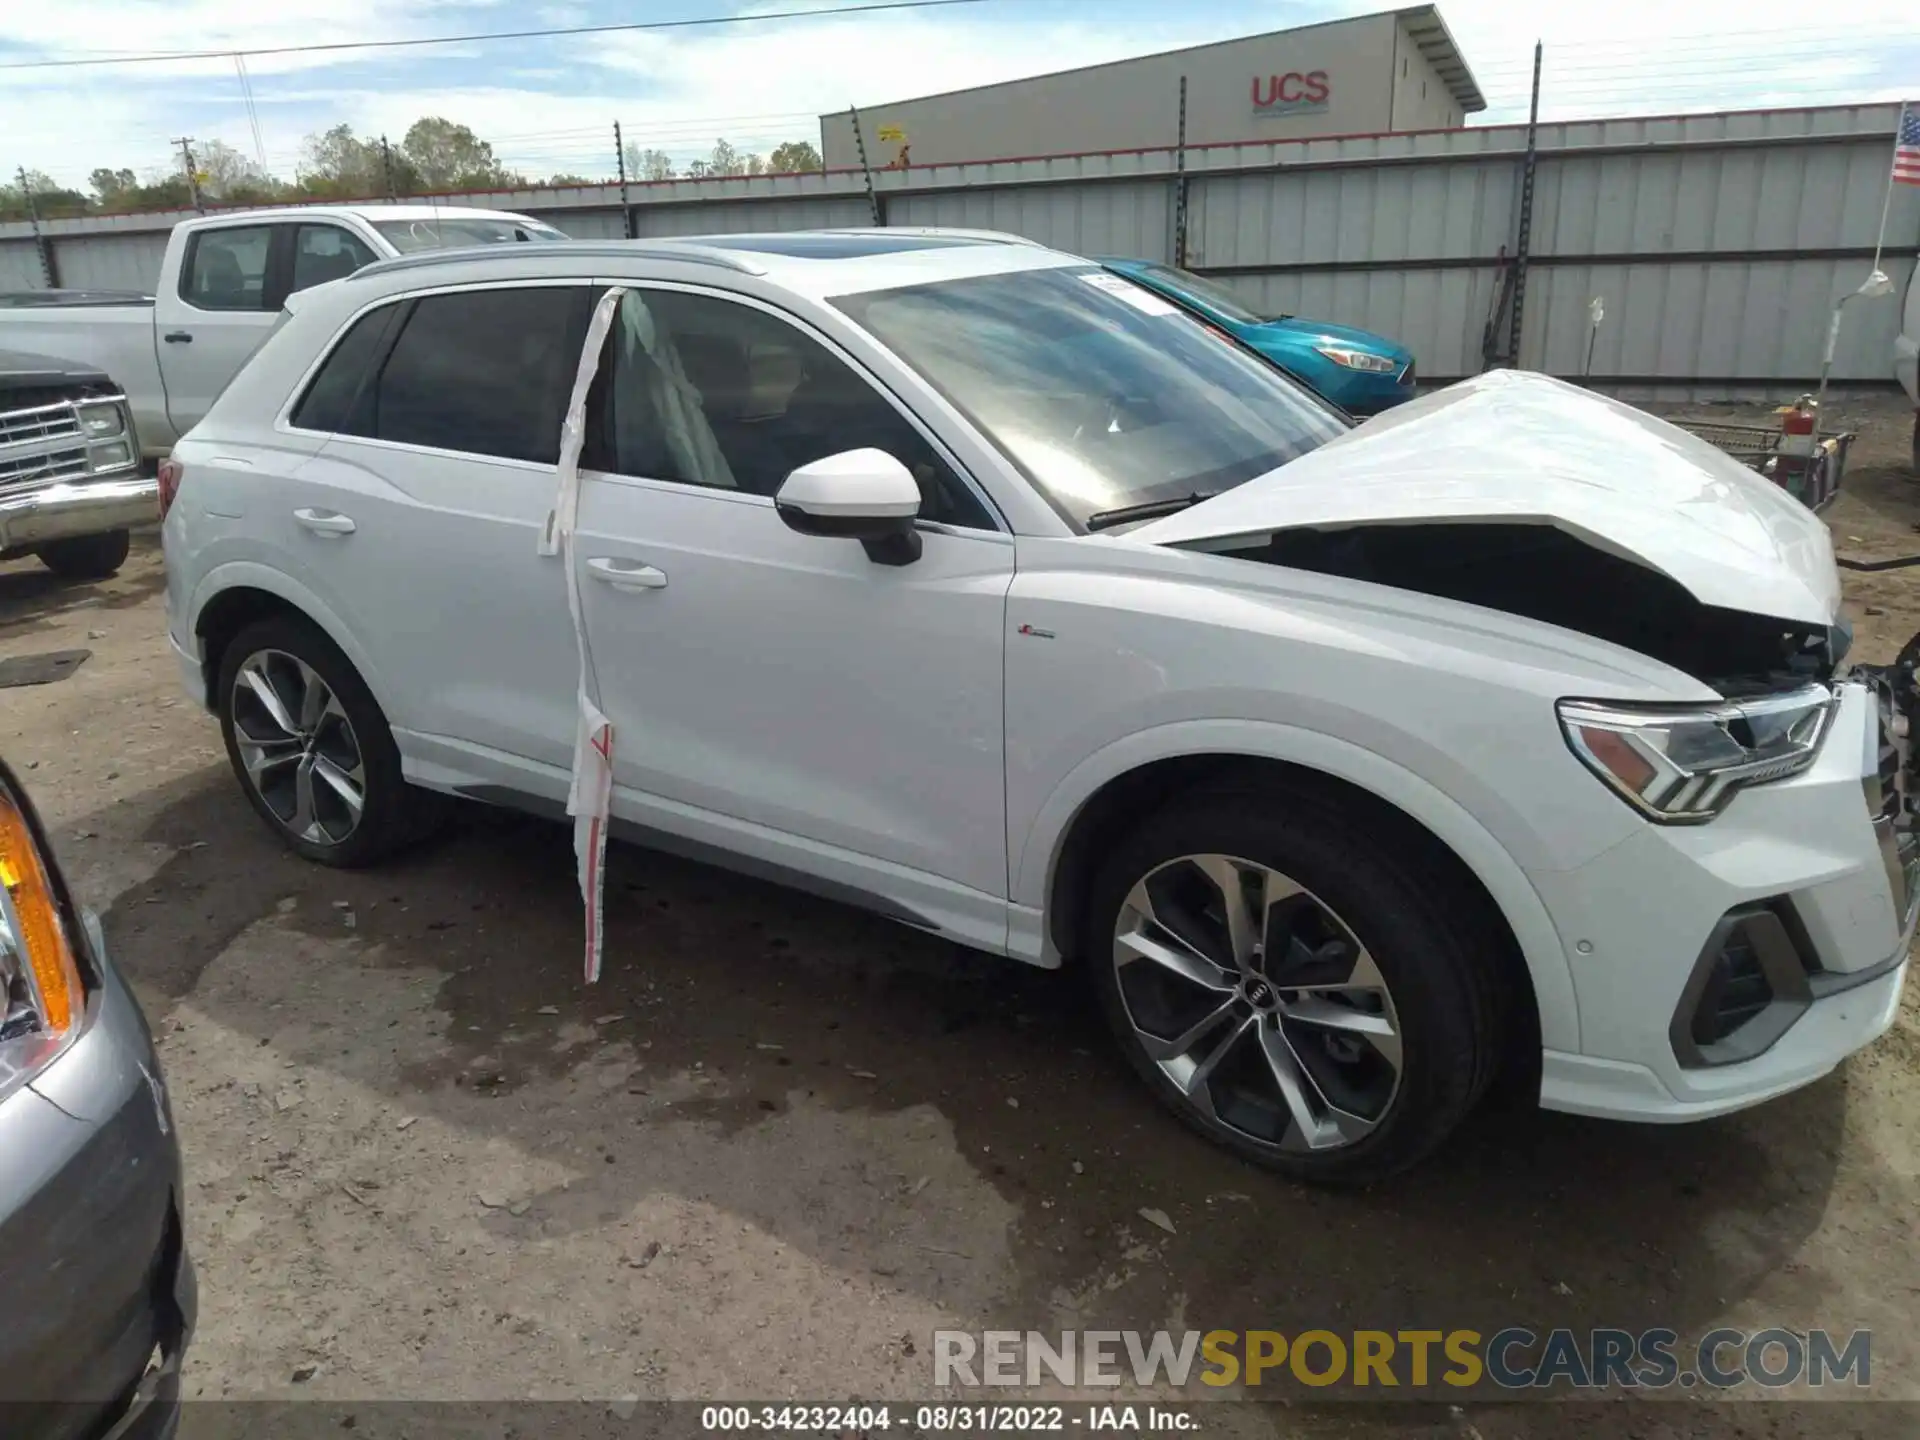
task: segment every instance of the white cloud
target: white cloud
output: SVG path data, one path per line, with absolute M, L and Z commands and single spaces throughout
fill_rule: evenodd
M 616 117 L 632 141 L 691 156 L 722 135 L 744 148 L 765 150 L 784 138 L 817 138 L 816 114 L 1250 33 L 1265 27 L 1378 9 L 1382 0 L 1341 0 L 1281 7 L 1244 0 L 1201 0 L 1175 8 L 1140 0 L 1105 0 L 1071 10 L 1005 5 L 427 49 L 254 56 L 248 62 L 269 164 L 290 175 L 305 135 L 344 120 L 361 133 L 398 136 L 421 114 L 443 114 L 494 140 L 504 160 L 531 173 L 607 171 Z M 1920 43 L 1908 0 L 1829 0 L 1812 28 L 1802 0 L 1636 0 L 1540 6 L 1533 0 L 1444 0 L 1443 13 L 1493 105 L 1483 120 L 1523 118 L 1534 37 L 1547 41 L 1546 118 L 1880 99 L 1920 86 Z M 71 0 L 58 3 L 0 2 L 0 59 L 74 51 L 75 44 L 126 51 L 286 45 L 616 21 L 634 13 L 599 0 Z M 135 66 L 0 71 L 9 98 L 0 164 L 36 167 L 76 185 L 98 164 L 153 170 L 171 164 L 170 139 L 185 132 L 253 153 L 253 137 L 230 58 Z M 755 0 L 759 8 L 796 8 L 795 0 Z

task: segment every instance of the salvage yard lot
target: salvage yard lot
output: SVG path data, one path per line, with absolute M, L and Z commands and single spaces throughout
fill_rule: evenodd
M 1826 1081 L 1756 1112 L 1694 1127 L 1634 1128 L 1502 1108 L 1400 1184 L 1357 1196 L 1306 1191 L 1242 1166 L 1165 1118 L 1113 1059 L 1074 979 L 992 959 L 829 903 L 628 847 L 611 853 L 604 981 L 580 982 L 580 910 L 566 828 L 475 808 L 429 847 L 375 872 L 331 872 L 288 856 L 249 810 L 227 767 L 215 723 L 186 700 L 163 639 L 162 568 L 151 534 L 113 582 L 63 586 L 29 561 L 0 569 L 0 659 L 84 647 L 93 655 L 65 681 L 0 691 L 0 746 L 32 791 L 82 901 L 95 908 L 158 1033 L 186 1149 L 188 1228 L 203 1290 L 188 1396 L 926 1399 L 934 1328 L 1445 1328 L 1525 1325 L 1873 1329 L 1873 1397 L 1918 1401 L 1920 1023 L 1914 986 L 1896 1031 Z M 1908 436 L 1893 405 L 1863 406 L 1849 489 L 1830 516 L 1841 553 L 1878 559 L 1920 549 L 1920 487 L 1903 467 Z M 1848 578 L 1864 659 L 1886 660 L 1920 625 L 1920 570 Z M 1546 1413 L 1408 1411 L 1400 1433 L 1556 1434 Z M 1688 1434 L 1840 1433 L 1825 1421 L 1750 1410 L 1694 1417 Z M 1848 1411 L 1846 1431 L 1902 1433 L 1912 1410 Z M 1370 1428 L 1392 1418 L 1287 1415 L 1281 1431 Z

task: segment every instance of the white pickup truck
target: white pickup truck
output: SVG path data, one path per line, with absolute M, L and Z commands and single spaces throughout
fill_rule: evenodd
M 424 249 L 567 239 L 563 232 L 521 214 L 442 205 L 377 204 L 281 208 L 207 216 L 182 222 L 171 231 L 155 294 L 26 292 L 0 298 L 0 346 L 86 365 L 112 376 L 131 404 L 143 455 L 160 458 L 199 420 L 275 324 L 288 294 L 347 275 L 373 260 Z

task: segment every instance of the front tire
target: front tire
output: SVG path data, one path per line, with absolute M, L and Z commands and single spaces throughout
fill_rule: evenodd
M 97 534 L 50 541 L 38 547 L 36 552 L 44 565 L 63 580 L 100 580 L 113 576 L 127 559 L 130 549 L 130 531 L 122 529 Z
M 1213 791 L 1181 799 L 1137 827 L 1108 858 L 1089 890 L 1087 965 L 1098 1000 L 1132 1068 L 1184 1123 L 1251 1161 L 1304 1181 L 1356 1184 L 1380 1180 L 1416 1164 L 1451 1134 L 1484 1092 L 1500 1054 L 1492 943 L 1409 854 L 1322 794 L 1276 787 L 1255 792 Z
M 248 626 L 225 647 L 217 683 L 219 716 L 229 758 L 249 802 L 288 847 L 310 860 L 346 869 L 370 865 L 425 834 L 442 811 L 442 799 L 405 783 L 400 758 L 384 714 L 344 654 L 313 624 L 293 616 L 275 616 Z

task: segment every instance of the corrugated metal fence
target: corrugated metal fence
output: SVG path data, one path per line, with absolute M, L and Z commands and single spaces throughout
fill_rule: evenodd
M 1503 283 L 1502 253 L 1516 234 L 1523 127 L 1481 129 L 1015 159 L 873 172 L 854 171 L 631 184 L 627 192 L 635 235 L 673 236 L 869 224 L 875 203 L 888 225 L 954 225 L 1011 231 L 1071 252 L 1171 259 L 1178 187 L 1187 186 L 1188 265 L 1227 281 L 1263 313 L 1297 313 L 1364 326 L 1405 340 L 1429 379 L 1454 378 L 1483 368 L 1482 338 Z M 1601 298 L 1606 317 L 1593 341 L 1590 378 L 1629 393 L 1708 397 L 1793 389 L 1816 377 L 1831 305 L 1866 276 L 1888 174 L 1896 106 L 1878 105 L 1581 122 L 1541 126 L 1532 254 L 1519 364 L 1577 377 L 1588 367 L 1589 302 Z M 150 289 L 174 214 L 48 222 L 42 227 L 61 286 Z M 1851 304 L 1833 372 L 1840 382 L 1889 383 L 1891 342 L 1920 247 L 1920 192 L 1902 187 L 1894 198 L 1883 264 L 1897 283 L 1894 297 Z M 447 196 L 444 200 L 534 213 L 585 239 L 624 233 L 617 186 Z M 36 288 L 46 282 L 27 226 L 0 225 L 0 289 Z

